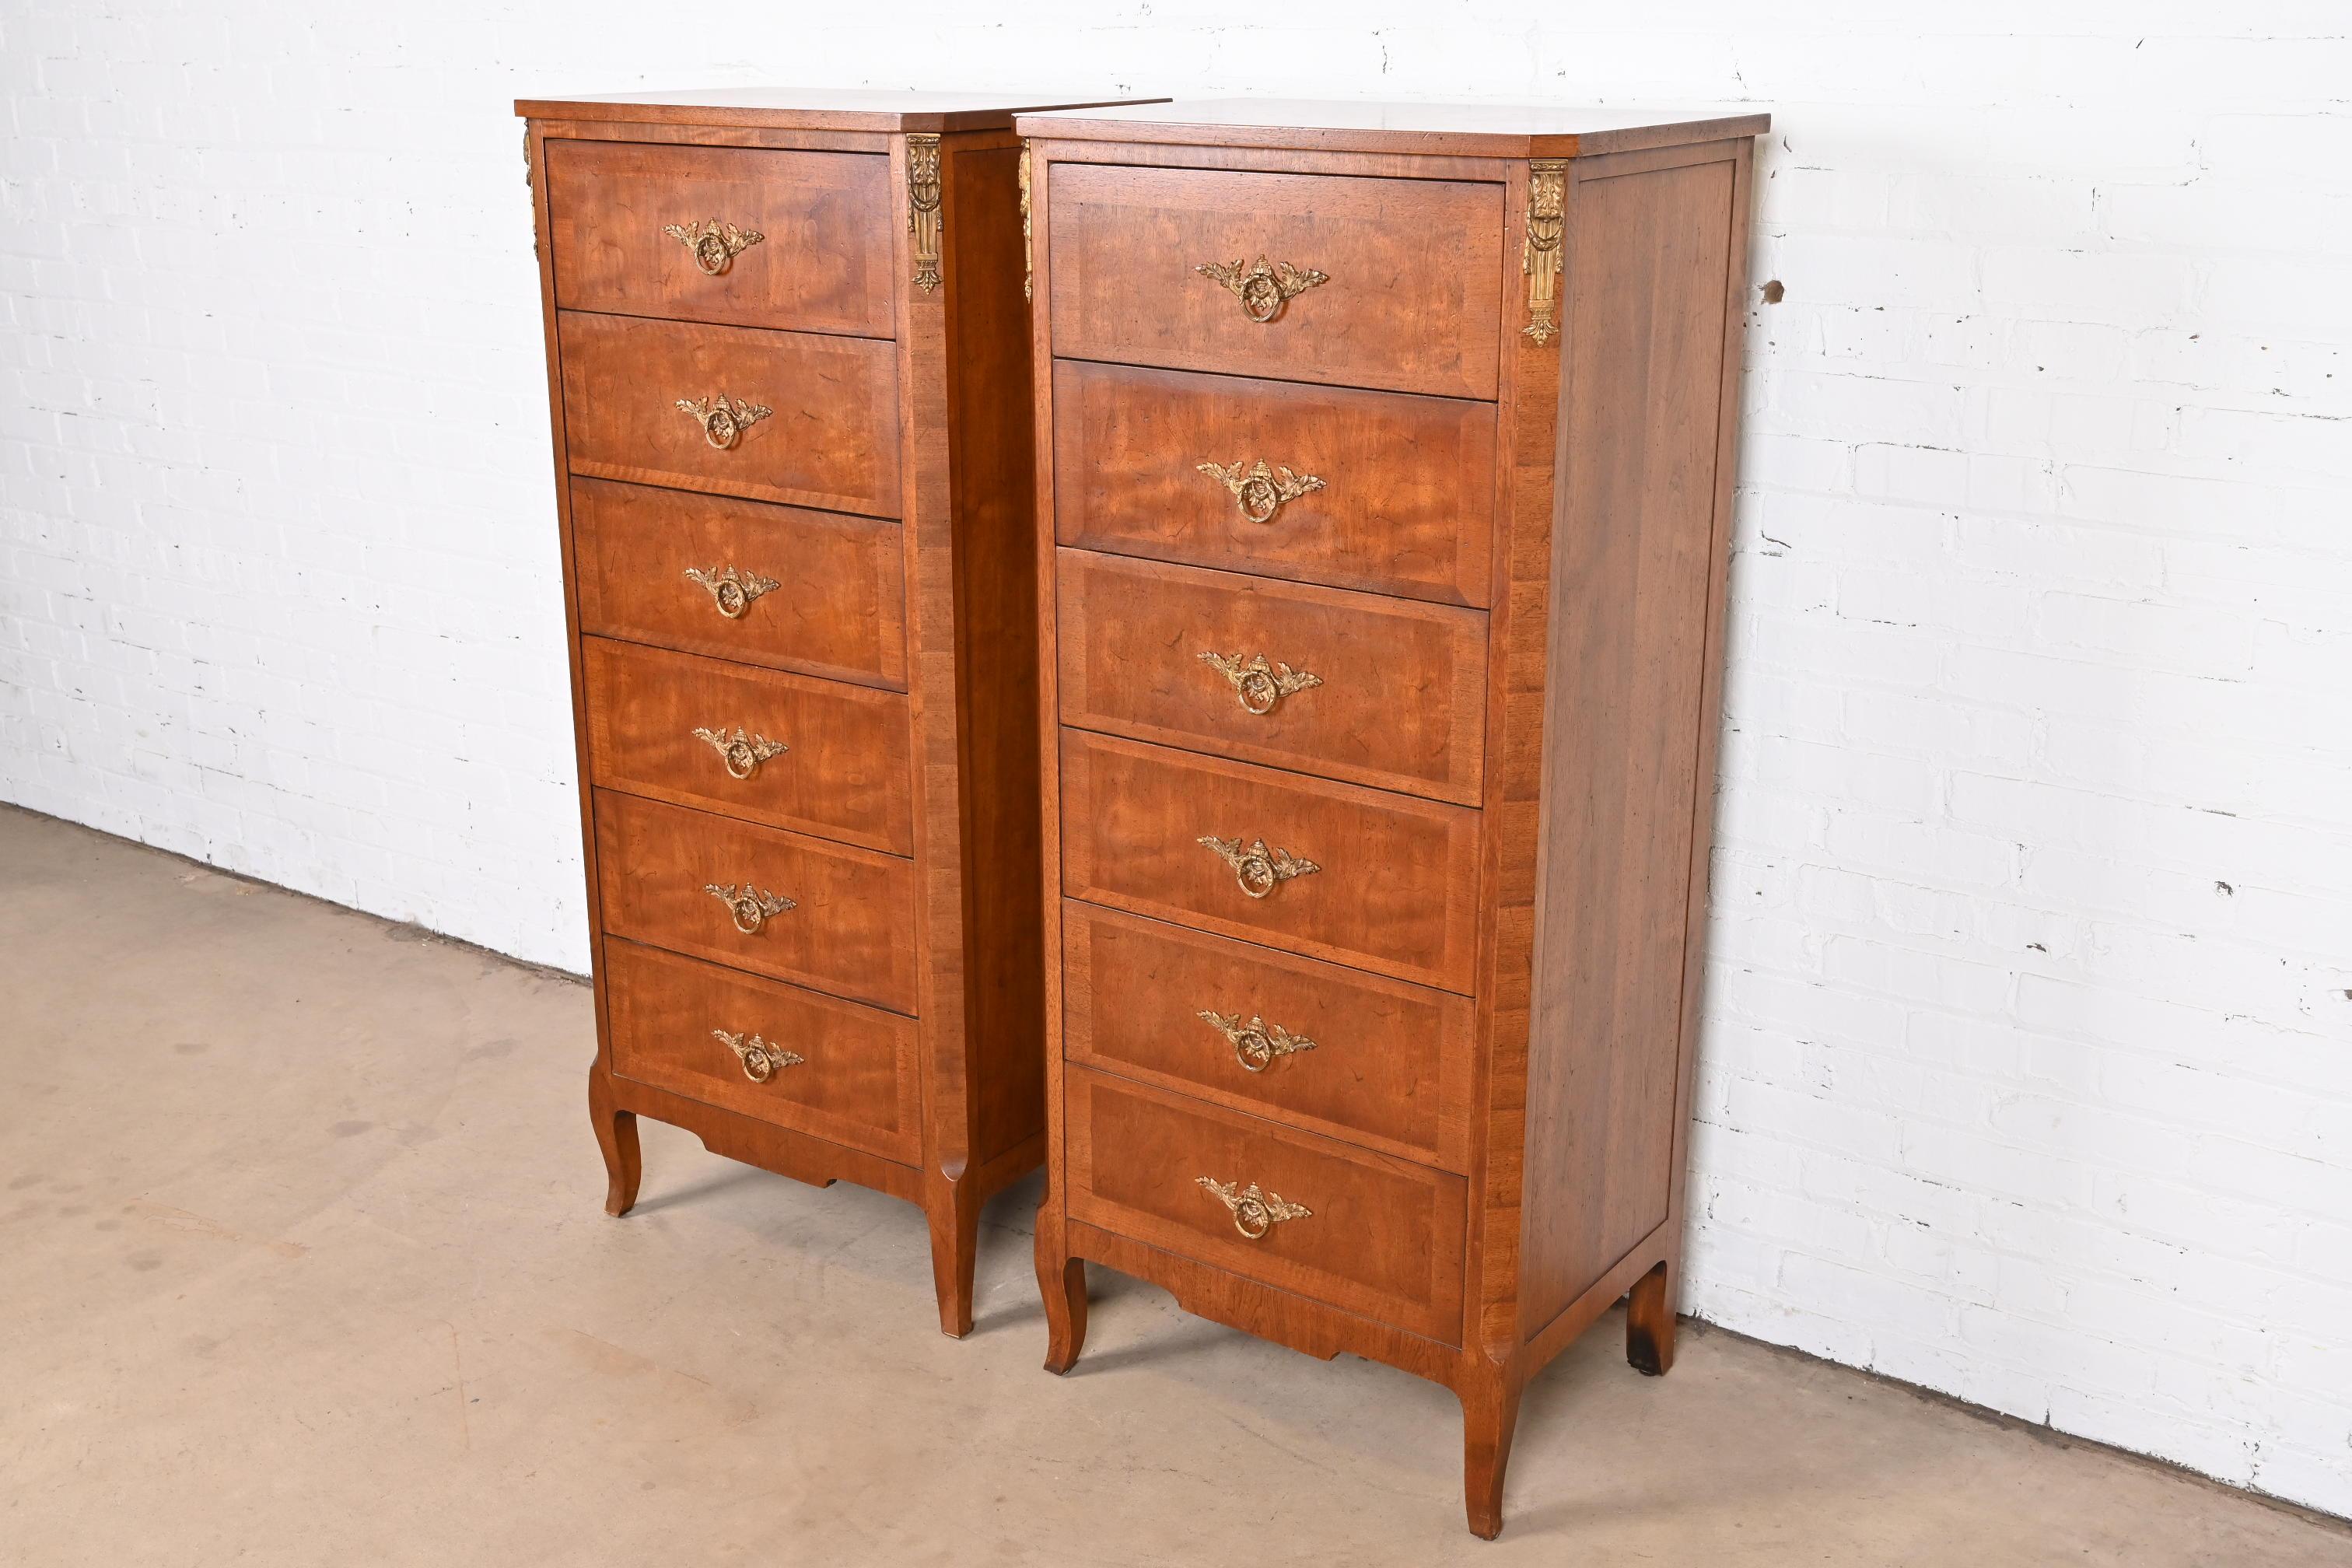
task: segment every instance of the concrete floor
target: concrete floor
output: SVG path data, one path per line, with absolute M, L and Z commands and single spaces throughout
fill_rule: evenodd
M 2352 1531 L 2101 1449 L 2069 1445 L 1790 1353 L 1687 1327 L 1679 1367 L 1664 1381 L 1632 1373 L 1612 1317 L 1528 1391 L 1498 1543 L 1463 1531 L 1457 1405 L 1444 1390 L 1360 1360 L 1321 1363 L 1186 1316 L 1157 1289 L 1098 1270 L 1087 1357 L 1066 1381 L 1047 1376 L 1027 1237 L 1034 1181 L 999 1200 L 982 1239 L 977 1331 L 960 1344 L 937 1333 L 919 1214 L 846 1184 L 820 1192 L 717 1159 L 682 1132 L 645 1122 L 645 1199 L 626 1220 L 609 1220 L 583 1090 L 593 1032 L 586 988 L 405 929 L 229 878 L 116 840 L 0 806 L 0 1560 L 14 1564 L 417 1563 L 1127 1564 L 1644 1563 L 1715 1565 L 2298 1564 L 2352 1563 Z

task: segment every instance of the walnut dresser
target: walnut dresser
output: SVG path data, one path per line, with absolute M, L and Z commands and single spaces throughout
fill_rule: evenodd
M 1192 1310 L 1325 1358 L 1347 1350 L 1448 1384 L 1462 1400 L 1469 1526 L 1492 1537 L 1521 1389 L 1536 1371 L 1629 1290 L 1628 1356 L 1652 1373 L 1671 1363 L 1693 1038 L 1706 890 L 1752 142 L 1763 114 L 1665 121 L 1636 113 L 1255 101 L 1022 115 L 1033 207 L 1046 902 L 1048 1187 L 1035 1237 L 1055 1372 L 1071 1367 L 1085 1338 L 1087 1259 L 1158 1282 Z
M 928 1215 L 941 1328 L 968 1331 L 979 1203 L 1037 1163 L 1042 1151 L 1032 458 L 1018 160 L 1008 102 L 886 94 L 744 94 L 524 101 L 546 331 L 599 1027 L 589 1099 L 615 1215 L 633 1205 L 641 1176 L 635 1115 L 684 1126 L 716 1152 L 818 1184 L 843 1177 L 918 1203 Z

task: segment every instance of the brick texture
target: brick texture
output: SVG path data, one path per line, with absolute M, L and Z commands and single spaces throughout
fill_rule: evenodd
M 736 7 L 717 26 L 633 0 L 343 7 L 14 1 L 0 15 L 0 797 L 538 961 L 581 968 L 585 952 L 538 313 L 514 95 L 761 80 L 1541 100 L 1757 101 L 1779 117 L 1760 161 L 1754 300 L 1687 1311 L 2337 1513 L 2352 1513 L 2352 47 L 2335 4 L 2061 8 L 2007 0 L 1936 12 L 1824 0 L 1668 7 L 1302 0 L 1284 6 L 1046 0 L 989 22 L 933 0 L 856 11 Z

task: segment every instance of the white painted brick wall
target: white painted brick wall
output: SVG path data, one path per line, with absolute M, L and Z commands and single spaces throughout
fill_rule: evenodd
M 580 967 L 584 949 L 533 261 L 513 96 L 760 80 L 1770 105 L 1754 273 L 1788 291 L 1754 310 L 1688 1309 L 1716 1321 L 2341 1513 L 2352 1513 L 2352 52 L 2340 4 L 1693 4 L 1678 7 L 1312 0 L 1281 5 L 1048 0 L 979 23 L 963 5 L 735 7 L 718 24 L 636 0 L 302 7 L 9 0 L 0 16 L 8 137 L 0 169 L 0 796 L 537 960 Z

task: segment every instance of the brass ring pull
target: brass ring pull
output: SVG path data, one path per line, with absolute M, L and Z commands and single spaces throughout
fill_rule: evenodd
M 760 1035 L 753 1033 L 747 1039 L 742 1034 L 714 1028 L 711 1035 L 729 1047 L 738 1058 L 748 1079 L 754 1083 L 766 1083 L 780 1070 L 804 1063 L 806 1058 L 789 1049 L 764 1041 Z
M 716 277 L 725 272 L 735 255 L 762 241 L 766 236 L 757 230 L 740 230 L 713 216 L 696 226 L 666 225 L 661 232 L 687 246 L 698 268 L 707 276 Z
M 782 585 L 777 581 L 752 574 L 740 574 L 734 566 L 709 570 L 688 567 L 683 574 L 709 592 L 719 613 L 728 619 L 741 619 L 754 600 Z
M 695 418 L 701 426 L 707 443 L 716 449 L 730 449 L 748 427 L 771 416 L 772 410 L 766 405 L 753 405 L 720 394 L 702 400 L 677 399 L 675 407 Z
M 1291 856 L 1286 849 L 1269 849 L 1262 837 L 1244 847 L 1238 839 L 1229 840 L 1204 834 L 1195 841 L 1217 854 L 1234 870 L 1242 891 L 1253 899 L 1265 899 L 1283 881 L 1319 871 L 1322 868 L 1312 860 Z
M 1240 706 L 1253 715 L 1263 716 L 1271 712 L 1283 698 L 1323 684 L 1321 678 L 1309 672 L 1295 669 L 1287 664 L 1271 661 L 1262 653 L 1244 659 L 1239 655 L 1225 655 L 1205 650 L 1197 657 L 1226 678 L 1234 689 Z
M 1238 461 L 1228 468 L 1208 460 L 1196 464 L 1196 470 L 1216 479 L 1234 494 L 1242 516 L 1251 523 L 1269 523 L 1284 505 L 1327 487 L 1321 477 L 1296 472 L 1287 467 L 1271 467 L 1262 458 L 1251 468 Z
M 1288 300 L 1329 280 L 1328 275 L 1314 268 L 1298 268 L 1286 262 L 1270 262 L 1263 254 L 1254 262 L 1213 263 L 1198 265 L 1192 269 L 1226 288 L 1237 297 L 1245 316 L 1252 321 L 1265 325 L 1278 317 Z
M 1276 1224 L 1313 1216 L 1311 1208 L 1285 1201 L 1277 1194 L 1263 1193 L 1255 1183 L 1237 1194 L 1232 1183 L 1220 1183 L 1206 1175 L 1195 1178 L 1200 1186 L 1224 1204 L 1233 1215 L 1235 1227 L 1246 1239 L 1261 1240 Z
M 1294 1035 L 1280 1026 L 1268 1024 L 1255 1014 L 1244 1025 L 1237 1015 L 1226 1016 L 1205 1008 L 1195 1015 L 1223 1035 L 1233 1048 L 1239 1065 L 1247 1072 L 1261 1073 L 1281 1057 L 1318 1048 L 1314 1039 Z
M 747 882 L 740 885 L 706 884 L 703 890 L 725 903 L 737 930 L 746 935 L 758 934 L 767 920 L 796 908 L 796 900 L 756 889 Z
M 697 727 L 692 732 L 694 737 L 713 747 L 720 756 L 730 777 L 740 781 L 751 779 L 762 763 L 787 752 L 790 748 L 784 743 L 759 735 L 748 735 L 739 725 L 730 738 L 724 731 Z

